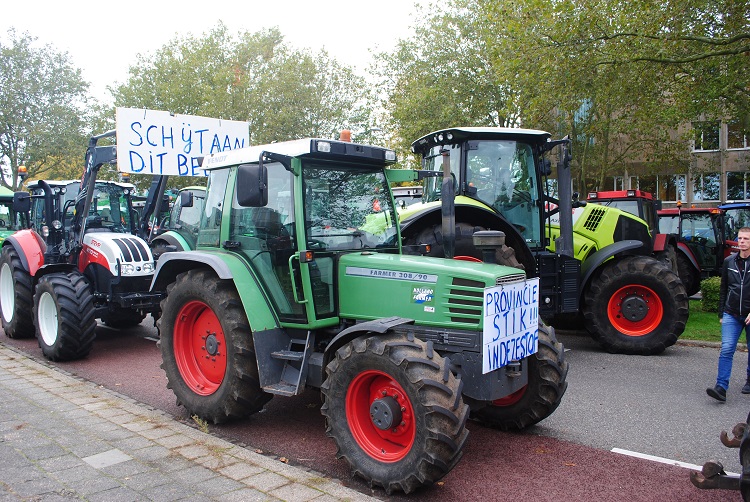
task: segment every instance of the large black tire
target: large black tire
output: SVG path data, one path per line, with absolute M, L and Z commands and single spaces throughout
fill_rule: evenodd
M 10 338 L 16 339 L 33 337 L 35 332 L 32 313 L 33 297 L 33 284 L 31 275 L 24 269 L 19 255 L 12 246 L 5 246 L 0 255 L 0 318 L 4 332 Z
M 687 296 L 692 296 L 696 294 L 700 291 L 700 272 L 682 252 L 677 255 L 677 264 L 678 274 L 686 290 Z
M 472 412 L 472 418 L 483 424 L 503 430 L 522 430 L 539 422 L 553 413 L 559 405 L 567 387 L 567 376 L 569 364 L 565 359 L 563 346 L 556 338 L 554 328 L 539 322 L 539 341 L 537 353 L 529 359 L 528 384 L 523 388 L 507 397 L 480 408 Z
M 326 369 L 327 377 L 322 387 L 324 402 L 321 411 L 326 418 L 326 433 L 337 444 L 337 457 L 345 459 L 354 473 L 375 486 L 383 487 L 388 494 L 398 490 L 408 493 L 422 486 L 436 482 L 452 469 L 461 457 L 468 432 L 465 427 L 469 409 L 461 398 L 462 381 L 451 372 L 447 361 L 434 351 L 431 344 L 409 337 L 388 333 L 353 340 L 339 349 Z
M 591 282 L 585 292 L 583 310 L 586 327 L 590 334 L 606 350 L 613 353 L 648 355 L 658 354 L 675 343 L 684 330 L 688 316 L 688 296 L 679 277 L 654 258 L 643 256 L 631 256 L 612 260 L 604 264 L 601 271 Z
M 659 252 L 655 254 L 656 258 L 665 266 L 671 270 L 675 273 L 679 275 L 677 260 L 677 254 L 674 246 L 668 245 L 665 250 Z
M 34 297 L 34 320 L 38 342 L 44 355 L 52 361 L 66 361 L 86 357 L 91 350 L 95 337 L 96 321 L 92 290 L 86 278 L 78 272 L 69 273 L 53 273 L 42 277 L 37 284 Z
M 127 329 L 138 325 L 142 323 L 146 316 L 146 313 L 131 309 L 119 309 L 103 315 L 101 319 L 104 324 L 113 329 Z
M 477 231 L 486 230 L 485 228 L 470 225 L 467 223 L 460 222 L 456 224 L 456 237 L 454 251 L 456 256 L 467 256 L 482 260 L 482 252 L 474 246 L 472 235 Z M 441 227 L 434 226 L 423 230 L 414 239 L 410 239 L 406 244 L 426 244 L 430 245 L 430 251 L 427 256 L 441 257 L 445 257 L 444 248 L 443 248 Z M 504 244 L 496 253 L 495 259 L 497 264 L 523 269 L 524 267 L 517 259 L 515 255 L 515 249 Z
M 210 270 L 190 270 L 177 276 L 176 282 L 167 287 L 167 296 L 161 303 L 162 314 L 157 323 L 164 370 L 168 381 L 168 386 L 176 395 L 177 403 L 202 419 L 217 423 L 246 417 L 262 409 L 272 396 L 261 389 L 251 329 L 240 298 L 231 281 L 221 280 Z

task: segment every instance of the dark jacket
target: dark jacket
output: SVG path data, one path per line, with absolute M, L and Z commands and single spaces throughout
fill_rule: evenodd
M 741 259 L 738 259 L 740 253 L 734 253 L 724 260 L 722 268 L 720 293 L 719 294 L 719 309 L 718 314 L 720 319 L 724 312 L 743 318 L 750 314 L 750 272 L 750 258 L 744 260 L 744 267 Z

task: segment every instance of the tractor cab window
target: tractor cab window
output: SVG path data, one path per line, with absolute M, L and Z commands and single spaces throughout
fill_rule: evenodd
M 113 183 L 96 183 L 95 189 L 86 224 L 86 228 L 95 231 L 109 231 L 121 233 L 128 233 L 132 230 L 131 221 L 131 214 L 129 201 L 125 193 L 126 188 Z
M 396 216 L 392 205 L 389 187 L 382 169 L 375 170 L 349 165 L 332 166 L 308 162 L 303 169 L 303 179 L 306 239 L 308 248 L 314 250 L 353 250 L 369 248 L 392 251 L 398 248 L 396 222 Z
M 230 240 L 238 244 L 238 250 L 253 266 L 283 319 L 289 321 L 306 321 L 304 306 L 294 299 L 303 297 L 298 260 L 289 260 L 296 253 L 296 241 L 294 235 L 294 224 L 295 220 L 292 200 L 293 175 L 279 162 L 265 164 L 268 175 L 268 204 L 262 207 L 241 207 L 236 198 L 236 190 L 231 212 Z M 292 281 L 291 273 L 295 273 L 295 282 Z
M 169 221 L 167 229 L 176 232 L 180 235 L 189 243 L 190 249 L 194 249 L 198 232 L 201 214 L 203 210 L 205 199 L 205 192 L 202 190 L 193 190 L 193 205 L 188 207 L 182 207 L 181 200 L 178 196 L 169 215 Z
M 460 153 L 460 145 L 449 145 L 441 147 L 434 147 L 425 158 L 423 162 L 423 170 L 439 171 L 443 171 L 443 155 L 440 150 L 446 150 L 449 156 L 450 170 L 454 183 L 454 189 L 456 188 L 455 184 L 456 180 L 460 179 L 460 166 L 461 162 Z M 427 178 L 425 182 L 423 199 L 427 202 L 439 201 L 441 196 L 443 177 L 434 177 L 432 178 Z
M 700 266 L 704 268 L 713 268 L 717 266 L 717 243 L 716 234 L 712 218 L 709 213 L 702 212 L 700 213 L 682 213 L 682 239 L 689 247 L 698 261 Z
M 204 206 L 201 212 L 200 223 L 200 229 L 197 242 L 198 246 L 218 247 L 220 243 L 220 235 L 224 195 L 226 194 L 229 173 L 230 169 L 219 169 L 209 171 L 208 182 L 207 195 Z

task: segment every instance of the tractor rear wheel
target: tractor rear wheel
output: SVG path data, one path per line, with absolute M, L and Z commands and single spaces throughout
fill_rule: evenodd
M 570 364 L 565 360 L 563 346 L 556 338 L 554 329 L 540 322 L 539 327 L 538 351 L 529 360 L 528 384 L 521 389 L 506 397 L 495 401 L 471 413 L 472 418 L 483 424 L 505 430 L 521 430 L 539 422 L 553 413 L 559 405 L 567 387 L 566 378 Z
M 600 274 L 592 280 L 586 292 L 583 310 L 587 331 L 608 351 L 614 353 L 649 355 L 659 354 L 675 343 L 684 330 L 688 316 L 688 296 L 679 277 L 654 258 L 645 256 L 630 256 L 606 262 Z
M 474 232 L 486 229 L 480 227 L 471 225 L 467 223 L 460 222 L 456 223 L 455 257 L 470 257 L 475 258 L 481 261 L 483 257 L 481 251 L 474 246 L 473 239 Z M 442 241 L 440 226 L 434 226 L 421 231 L 414 240 L 412 238 L 408 244 L 426 244 L 430 245 L 430 251 L 428 256 L 445 257 Z M 517 259 L 513 248 L 504 244 L 501 248 L 496 251 L 495 258 L 497 264 L 523 269 L 524 267 Z
M 686 290 L 687 296 L 692 296 L 700 291 L 700 272 L 683 253 L 679 253 L 677 257 L 677 264 L 678 274 Z
M 321 410 L 326 419 L 326 433 L 337 445 L 337 457 L 345 459 L 355 473 L 373 485 L 383 487 L 388 494 L 398 490 L 408 493 L 421 486 L 435 483 L 451 470 L 461 457 L 468 432 L 465 427 L 469 409 L 461 397 L 462 381 L 450 371 L 448 362 L 433 350 L 431 342 L 427 343 L 413 337 L 388 333 L 355 339 L 337 350 L 335 357 L 327 366 L 327 378 L 321 388 L 325 400 Z
M 52 273 L 42 277 L 36 287 L 34 299 L 34 321 L 36 325 L 37 339 L 44 355 L 52 361 L 66 361 L 86 357 L 91 350 L 95 337 L 96 322 L 93 295 L 89 284 L 85 277 L 76 271 L 68 273 Z
M 9 338 L 32 338 L 35 333 L 34 323 L 32 314 L 33 296 L 33 288 L 32 277 L 24 268 L 17 251 L 11 246 L 4 247 L 0 256 L 0 307 L 2 326 L 4 331 Z
M 160 347 L 163 361 L 162 366 L 167 376 L 168 386 L 176 395 L 178 404 L 184 406 L 190 413 L 215 423 L 246 417 L 262 409 L 272 396 L 261 389 L 251 329 L 240 298 L 231 281 L 222 280 L 206 269 L 188 271 L 177 276 L 177 280 L 167 288 L 167 296 L 161 303 L 162 314 L 157 323 L 160 335 Z

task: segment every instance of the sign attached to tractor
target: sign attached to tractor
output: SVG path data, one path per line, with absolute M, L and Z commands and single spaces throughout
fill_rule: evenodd
M 492 287 L 484 290 L 483 327 L 483 374 L 502 367 L 513 361 L 519 361 L 537 352 L 539 333 L 539 278 L 534 278 L 520 282 Z
M 117 148 L 118 170 L 123 173 L 140 174 L 187 176 L 204 176 L 206 172 L 201 169 L 202 158 L 211 154 L 249 146 L 249 126 L 247 122 L 226 120 L 189 115 L 172 114 L 165 111 L 125 108 L 117 108 L 116 113 Z

